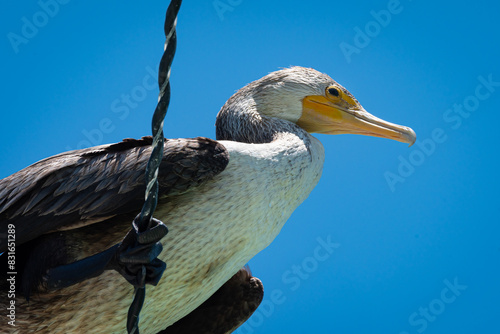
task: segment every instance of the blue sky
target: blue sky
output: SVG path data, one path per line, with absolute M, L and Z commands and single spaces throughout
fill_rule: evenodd
M 353 93 L 367 111 L 385 120 L 413 127 L 419 140 L 413 147 L 384 139 L 349 135 L 334 136 L 318 135 L 327 150 L 322 180 L 307 200 L 296 210 L 274 243 L 249 262 L 254 274 L 264 282 L 266 293 L 264 304 L 238 333 L 382 333 L 386 334 L 443 333 L 500 333 L 498 300 L 500 296 L 500 220 L 498 162 L 500 83 L 499 2 L 382 0 L 338 2 L 313 1 L 220 1 L 184 1 L 178 23 L 178 50 L 172 70 L 172 100 L 165 127 L 167 137 L 215 136 L 214 124 L 216 113 L 233 92 L 247 83 L 281 67 L 300 64 L 327 73 Z M 148 135 L 157 94 L 153 79 L 163 48 L 162 27 L 167 1 L 132 2 L 59 0 L 57 6 L 35 1 L 9 2 L 0 15 L 3 112 L 0 124 L 0 179 L 46 157 L 68 150 Z

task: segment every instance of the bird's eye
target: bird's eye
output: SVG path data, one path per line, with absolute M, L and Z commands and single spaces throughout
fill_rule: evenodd
M 338 89 L 334 87 L 330 87 L 328 88 L 327 89 L 328 93 L 333 96 L 338 97 L 339 97 L 340 93 Z

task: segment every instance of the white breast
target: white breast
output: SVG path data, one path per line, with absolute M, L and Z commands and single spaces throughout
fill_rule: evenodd
M 154 321 L 163 318 L 160 322 L 163 327 L 167 316 L 169 325 L 190 312 L 205 300 L 253 257 L 272 242 L 294 210 L 306 199 L 319 180 L 324 160 L 324 152 L 321 143 L 315 138 L 308 135 L 308 145 L 296 135 L 288 134 L 269 144 L 249 144 L 226 141 L 220 141 L 230 152 L 230 161 L 226 169 L 212 181 L 177 199 L 154 215 L 160 219 L 169 227 L 170 232 L 163 240 L 164 250 L 160 256 L 167 264 L 167 269 L 159 285 L 152 292 L 148 292 L 148 304 L 143 312 L 142 321 Z

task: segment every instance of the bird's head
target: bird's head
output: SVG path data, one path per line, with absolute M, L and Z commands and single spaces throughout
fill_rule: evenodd
M 269 118 L 285 120 L 294 123 L 310 133 L 337 134 L 358 134 L 392 139 L 412 145 L 416 139 L 415 133 L 411 128 L 387 122 L 368 113 L 354 97 L 351 93 L 327 75 L 310 68 L 292 67 L 271 73 L 266 76 L 247 85 L 234 94 L 226 103 L 219 113 L 217 120 L 217 130 L 219 138 L 219 127 L 230 125 L 225 121 L 228 116 L 249 120 L 253 124 L 260 123 L 260 120 Z

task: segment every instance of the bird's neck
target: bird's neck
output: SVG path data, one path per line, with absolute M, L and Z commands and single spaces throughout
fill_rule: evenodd
M 217 117 L 216 124 L 216 139 L 258 144 L 265 143 L 269 143 L 282 138 L 282 134 L 288 133 L 297 135 L 302 139 L 308 141 L 309 136 L 305 130 L 293 123 L 279 118 L 264 116 L 252 110 L 246 110 L 242 112 L 231 110 L 224 110 L 223 108 Z

